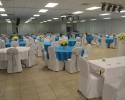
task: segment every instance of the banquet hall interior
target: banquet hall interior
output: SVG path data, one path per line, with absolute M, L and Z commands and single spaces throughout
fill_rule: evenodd
M 0 100 L 125 100 L 125 0 L 0 0 Z

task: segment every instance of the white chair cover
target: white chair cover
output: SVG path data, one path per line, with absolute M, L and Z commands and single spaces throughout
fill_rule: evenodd
M 80 73 L 80 77 L 79 90 L 82 94 L 83 95 L 88 99 L 97 98 L 102 96 L 102 91 L 103 83 L 103 79 L 100 77 L 98 77 L 94 75 L 91 73 L 90 74 L 89 67 L 88 63 L 86 59 L 81 57 L 79 60 Z
M 125 100 L 125 70 L 124 73 L 123 72 L 121 77 L 113 77 L 114 80 L 115 78 L 115 80 L 108 82 L 110 81 L 105 81 L 104 84 L 103 93 L 102 100 Z M 109 76 L 111 79 L 109 80 L 111 80 L 113 79 Z
M 8 62 L 8 66 L 7 71 L 8 73 L 12 73 L 21 72 L 22 70 L 21 61 L 19 57 L 18 50 L 15 48 L 11 48 L 7 50 Z
M 66 71 L 70 73 L 74 73 L 79 71 L 78 63 L 78 59 L 80 55 L 80 49 L 82 49 L 77 47 L 73 49 L 73 53 L 71 59 L 68 59 L 68 61 L 66 61 L 66 63 L 65 67 Z
M 40 57 L 42 56 L 42 46 L 40 42 L 36 40 L 37 52 L 37 56 Z
M 26 66 L 27 67 L 31 67 L 35 65 L 36 65 L 36 55 L 34 54 L 34 50 L 31 48 L 30 48 L 29 53 L 28 57 L 29 55 L 28 59 L 23 60 L 23 62 Z
M 48 63 L 48 69 L 55 71 L 58 71 L 63 70 L 64 66 L 64 63 L 60 61 L 57 60 L 56 57 L 55 51 L 53 46 L 49 46 L 51 47 L 48 47 L 49 58 Z
M 5 48 L 5 41 L 0 39 L 0 48 Z

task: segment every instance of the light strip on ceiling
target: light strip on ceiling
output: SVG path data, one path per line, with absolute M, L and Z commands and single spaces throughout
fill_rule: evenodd
M 94 21 L 98 19 L 96 19 L 90 19 L 90 21 Z
M 90 11 L 100 9 L 102 7 L 95 6 L 93 7 L 87 8 L 85 9 Z
M 46 21 L 48 21 L 49 22 L 53 20 L 50 19 Z
M 45 5 L 45 7 L 52 8 L 58 6 L 56 5 L 60 5 L 57 3 L 47 3 L 49 4 Z
M 3 5 L 1 1 L 0 2 L 0 6 L 2 6 Z
M 100 16 L 107 16 L 112 14 L 110 13 L 102 13 L 104 14 L 100 14 Z
M 120 16 L 123 18 L 125 18 L 125 16 Z
M 121 10 L 123 11 L 120 11 L 120 13 L 124 13 L 125 11 L 125 10 Z
M 54 20 L 58 20 L 60 18 L 53 18 Z
M 79 22 L 86 22 L 86 20 L 82 20 Z
M 73 12 L 72 14 L 77 14 L 75 15 L 79 14 L 82 14 L 84 12 L 82 11 L 75 11 L 77 12 Z
M 35 17 L 39 17 L 41 15 L 37 14 L 32 15 Z
M 5 9 L 4 8 L 0 8 L 0 12 L 5 12 Z
M 103 19 L 107 19 L 107 20 L 112 18 L 108 17 Z
M 39 12 L 44 13 L 45 13 L 49 10 L 47 9 L 40 9 Z
M 0 14 L 2 16 L 9 16 L 6 14 Z

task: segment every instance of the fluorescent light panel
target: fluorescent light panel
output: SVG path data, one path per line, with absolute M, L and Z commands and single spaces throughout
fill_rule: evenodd
M 0 14 L 2 16 L 9 16 L 6 14 Z
M 94 21 L 98 19 L 96 19 L 90 19 L 90 21 Z
M 86 22 L 86 20 L 82 20 L 79 22 Z
M 100 14 L 100 16 L 104 16 L 111 15 L 111 13 L 102 13 L 104 14 Z
M 35 17 L 39 17 L 41 15 L 37 14 L 32 15 Z
M 47 7 L 52 8 L 57 6 L 59 4 L 57 3 L 49 3 L 46 5 L 44 6 Z
M 58 18 L 52 18 L 55 20 L 60 19 Z
M 84 12 L 82 11 L 77 11 L 75 12 L 71 13 L 73 14 L 82 14 Z
M 100 9 L 102 7 L 95 6 L 93 7 L 87 8 L 85 9 L 90 11 Z
M 4 8 L 0 8 L 0 12 L 5 12 L 5 9 Z
M 3 5 L 1 1 L 0 2 L 0 6 L 2 6 Z
M 53 20 L 50 19 L 46 21 L 48 21 L 49 22 Z
M 61 17 L 66 17 L 66 15 L 62 15 Z
M 103 19 L 112 19 L 109 17 L 105 18 Z
M 124 16 L 120 16 L 123 18 L 125 18 L 125 14 Z
M 45 13 L 49 10 L 47 9 L 40 9 L 39 12 L 44 13 Z
M 125 11 L 125 10 L 121 10 L 123 11 L 120 11 L 120 13 L 124 13 Z

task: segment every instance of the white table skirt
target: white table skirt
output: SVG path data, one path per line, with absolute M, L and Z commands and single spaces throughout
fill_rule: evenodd
M 16 50 L 17 48 L 19 52 L 19 56 L 21 60 L 28 59 L 29 54 L 28 56 L 28 54 L 30 49 L 30 47 L 16 47 Z M 0 49 L 0 61 L 4 61 L 8 59 L 7 56 L 7 50 L 10 48 L 2 48 L 4 49 Z
M 102 59 L 94 60 L 89 60 L 88 63 L 89 61 L 90 71 L 95 74 L 102 75 L 105 79 L 109 80 L 108 79 L 110 80 L 111 78 L 118 77 L 116 78 L 120 77 L 125 70 L 125 56 L 120 56 L 122 57 L 107 58 L 106 57 L 104 62 Z

